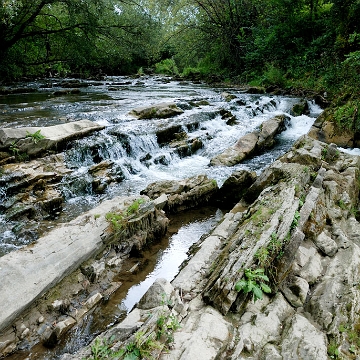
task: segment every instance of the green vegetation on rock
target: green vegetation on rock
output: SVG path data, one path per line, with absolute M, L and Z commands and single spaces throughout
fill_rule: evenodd
M 115 212 L 110 212 L 105 215 L 106 220 L 110 223 L 111 227 L 111 231 L 117 234 L 121 232 L 126 226 L 128 219 L 133 215 L 137 213 L 139 209 L 141 204 L 145 203 L 145 199 L 141 198 L 135 200 L 132 204 L 128 206 L 128 208 L 121 211 Z
M 41 134 L 41 130 L 37 130 L 36 132 L 32 133 L 31 133 L 27 131 L 26 138 L 31 138 L 35 145 L 36 144 L 37 144 L 39 140 L 44 139 L 45 137 L 45 136 Z
M 242 291 L 246 294 L 251 293 L 253 301 L 255 302 L 258 300 L 263 298 L 263 293 L 271 293 L 271 288 L 265 283 L 269 281 L 269 279 L 264 273 L 264 269 L 259 268 L 254 270 L 250 269 L 245 269 L 244 274 L 244 278 L 239 281 L 235 284 L 235 289 L 238 293 Z

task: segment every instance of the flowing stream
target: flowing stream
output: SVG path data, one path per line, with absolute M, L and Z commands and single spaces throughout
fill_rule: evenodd
M 181 179 L 200 174 L 206 174 L 217 181 L 219 185 L 235 170 L 244 169 L 260 172 L 288 149 L 298 137 L 308 131 L 321 109 L 313 103 L 309 103 L 311 115 L 294 117 L 289 114 L 292 107 L 300 99 L 279 96 L 246 94 L 242 90 L 233 88 L 213 88 L 206 85 L 181 82 L 161 77 L 144 77 L 137 79 L 125 77 L 110 77 L 101 82 L 83 81 L 79 93 L 54 96 L 54 92 L 63 89 L 59 80 L 51 79 L 23 85 L 36 89 L 34 93 L 0 96 L 0 127 L 47 126 L 83 119 L 87 119 L 105 126 L 104 130 L 85 138 L 74 141 L 73 146 L 64 152 L 67 166 L 73 171 L 62 179 L 58 187 L 65 198 L 63 212 L 56 221 L 35 225 L 51 228 L 58 222 L 65 222 L 95 206 L 105 199 L 120 195 L 136 195 L 150 183 L 161 180 Z M 204 212 L 198 212 L 185 219 L 179 215 L 177 224 L 166 239 L 148 255 L 150 265 L 141 276 L 130 281 L 108 307 L 111 315 L 102 315 L 103 323 L 90 330 L 95 320 L 91 319 L 81 328 L 76 329 L 63 348 L 73 351 L 87 343 L 93 333 L 110 325 L 116 317 L 130 310 L 156 278 L 164 277 L 171 281 L 176 274 L 182 261 L 186 259 L 190 246 L 213 227 L 223 214 L 218 209 L 208 209 Z M 286 130 L 278 136 L 278 143 L 273 149 L 233 167 L 209 167 L 210 159 L 232 145 L 243 135 L 256 129 L 264 121 L 284 112 L 292 118 Z M 0 212 L 0 256 L 17 249 L 35 240 L 36 236 L 18 235 L 16 231 L 17 221 L 6 221 Z M 138 120 L 128 114 L 132 109 L 161 102 L 175 102 L 184 112 L 176 117 L 167 119 Z M 185 133 L 190 139 L 200 139 L 203 146 L 192 154 L 179 152 L 164 141 L 159 141 L 159 132 L 171 127 L 177 129 L 179 133 Z M 104 188 L 100 194 L 91 187 L 92 177 L 90 167 L 105 160 L 111 161 L 113 173 L 118 174 L 119 181 Z M 229 111 L 237 118 L 234 124 L 228 125 L 219 112 L 223 109 Z M 27 352 L 27 357 L 11 357 L 17 359 L 55 358 L 58 354 L 41 356 Z M 225 91 L 236 96 L 228 103 L 221 93 Z M 5 201 L 4 192 L 0 187 L 0 202 Z

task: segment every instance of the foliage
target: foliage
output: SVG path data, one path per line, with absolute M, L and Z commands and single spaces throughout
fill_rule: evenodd
M 174 59 L 165 59 L 160 62 L 155 64 L 155 73 L 160 74 L 173 75 L 177 75 L 179 72 L 175 62 Z
M 146 201 L 142 198 L 138 198 L 140 199 L 135 200 L 128 208 L 122 211 L 116 212 L 110 212 L 105 215 L 106 220 L 110 223 L 112 232 L 116 233 L 117 234 L 121 232 L 126 226 L 128 218 L 132 215 L 137 213 L 140 207 L 140 205 L 144 203 Z
M 339 346 L 334 339 L 329 342 L 328 349 L 328 354 L 331 359 L 338 359 L 339 357 L 340 352 L 339 351 Z
M 139 331 L 133 336 L 131 341 L 117 350 L 113 350 L 112 347 L 116 342 L 115 335 L 108 340 L 104 339 L 96 339 L 91 348 L 91 357 L 89 357 L 85 360 L 100 360 L 104 359 L 129 360 L 153 359 L 153 353 L 162 351 L 168 349 L 174 340 L 174 332 L 180 328 L 179 323 L 175 315 L 171 314 L 166 306 L 167 310 L 161 311 L 156 321 L 156 325 L 154 331 L 150 331 L 146 333 L 143 331 Z
M 9 149 L 12 152 L 13 156 L 17 156 L 19 154 L 19 150 L 20 150 L 18 146 L 17 146 L 15 141 L 14 141 L 10 144 Z
M 246 269 L 244 272 L 244 278 L 237 282 L 234 289 L 238 292 L 243 291 L 245 294 L 252 293 L 252 297 L 254 302 L 258 300 L 263 298 L 263 292 L 267 293 L 271 293 L 270 287 L 265 283 L 269 281 L 269 279 L 264 273 L 264 269 L 259 268 L 254 270 L 250 269 Z
M 270 86 L 274 86 L 282 88 L 286 88 L 288 83 L 286 77 L 285 79 L 284 73 L 282 69 L 273 65 L 268 65 L 267 69 L 262 75 L 262 76 L 255 80 L 251 82 L 250 83 L 254 85 L 258 85 L 267 87 Z
M 156 38 L 157 25 L 144 12 L 142 7 L 134 1 L 90 0 L 85 2 L 74 0 L 63 1 L 57 0 L 13 0 L 3 4 L 0 8 L 0 45 L 2 50 L 0 56 L 0 74 L 7 77 L 18 77 L 24 75 L 66 75 L 69 71 L 82 73 L 115 72 L 121 73 L 135 67 L 140 62 L 145 63 L 150 56 L 150 49 Z
M 236 83 L 248 82 L 265 86 L 309 88 L 333 93 L 352 92 L 357 99 L 360 92 L 359 72 L 360 68 L 360 23 L 358 19 L 360 4 L 358 0 L 293 0 L 241 0 L 237 1 L 209 0 L 143 0 L 139 2 L 132 0 L 91 0 L 84 2 L 73 0 L 12 0 L 3 3 L 0 9 L 0 75 L 2 79 L 17 78 L 24 76 L 64 76 L 74 73 L 84 76 L 107 74 L 120 74 L 135 73 L 141 68 L 144 73 L 149 68 L 155 68 L 155 72 L 173 75 L 179 73 L 193 79 L 204 78 L 217 81 L 227 79 Z M 341 124 L 352 105 L 336 115 Z
M 283 247 L 284 243 L 286 243 L 288 239 L 281 240 L 274 231 L 271 235 L 270 240 L 267 246 L 261 247 L 255 254 L 255 258 L 260 266 L 267 269 L 271 274 L 274 259 L 278 259 L 282 257 L 283 253 Z
M 334 118 L 336 123 L 339 127 L 344 129 L 360 131 L 360 114 L 358 110 L 360 104 L 358 100 L 350 100 L 343 105 L 336 108 L 334 112 Z
M 35 131 L 37 132 L 31 133 L 27 131 L 26 134 L 26 138 L 31 138 L 34 144 L 37 144 L 39 140 L 44 139 L 45 137 L 45 136 L 41 134 L 41 130 L 39 129 L 40 130 Z
M 145 199 L 141 198 L 140 198 L 136 200 L 127 208 L 126 213 L 127 216 L 137 213 L 139 209 L 141 204 L 145 203 Z
M 158 317 L 157 324 L 156 339 L 158 340 L 162 340 L 166 346 L 167 346 L 173 343 L 174 339 L 174 332 L 180 328 L 180 325 L 175 315 L 163 313 Z
M 296 209 L 294 216 L 291 226 L 291 230 L 295 229 L 298 225 L 298 224 L 300 217 L 300 212 L 297 210 Z

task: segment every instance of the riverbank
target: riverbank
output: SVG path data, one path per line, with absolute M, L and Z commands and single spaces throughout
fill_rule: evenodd
M 360 161 L 358 156 L 351 156 L 305 136 L 298 140 L 292 149 L 267 169 L 250 188 L 243 201 L 227 214 L 215 230 L 197 244 L 198 250 L 190 259 L 172 283 L 159 280 L 124 321 L 99 337 L 90 347 L 75 355 L 64 356 L 63 359 L 93 359 L 95 349 L 102 346 L 115 352 L 130 346 L 140 352 L 149 351 L 157 359 L 187 359 L 191 358 L 204 359 L 226 358 L 235 359 L 245 355 L 257 359 L 327 359 L 332 356 L 339 356 L 351 360 L 358 351 L 358 295 L 359 241 L 360 225 L 356 218 L 359 190 L 358 177 Z M 236 285 L 243 281 L 249 281 L 246 270 L 253 271 L 261 269 L 269 276 L 270 295 L 262 291 L 260 300 L 254 302 L 254 290 L 246 294 Z M 161 316 L 166 317 L 168 325 L 176 320 L 178 325 L 171 330 L 172 341 L 167 344 L 155 335 L 161 330 L 157 321 Z M 154 344 L 158 341 L 163 345 L 160 349 L 146 345 L 148 340 Z

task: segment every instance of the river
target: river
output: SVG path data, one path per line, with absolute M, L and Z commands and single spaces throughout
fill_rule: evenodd
M 63 178 L 56 186 L 65 198 L 65 204 L 62 212 L 56 220 L 42 224 L 34 223 L 32 232 L 19 235 L 16 231 L 18 224 L 16 220 L 8 221 L 0 212 L 0 255 L 16 250 L 36 240 L 45 227 L 51 228 L 60 222 L 65 222 L 95 206 L 104 200 L 115 196 L 137 194 L 151 182 L 168 179 L 181 179 L 200 174 L 206 174 L 217 181 L 219 185 L 234 171 L 240 169 L 252 170 L 259 173 L 279 156 L 288 150 L 297 138 L 308 131 L 316 117 L 321 113 L 321 108 L 309 101 L 310 114 L 294 117 L 290 115 L 290 109 L 299 99 L 281 96 L 246 94 L 243 90 L 229 87 L 214 88 L 205 84 L 184 82 L 162 77 L 109 77 L 100 82 L 81 81 L 82 85 L 76 93 L 53 95 L 65 89 L 59 79 L 48 79 L 21 85 L 36 90 L 30 93 L 0 96 L 0 127 L 48 126 L 83 119 L 87 119 L 105 126 L 105 130 L 74 142 L 72 147 L 64 152 L 67 166 L 73 171 Z M 141 277 L 131 280 L 126 290 L 116 298 L 118 310 L 107 317 L 107 323 L 98 326 L 96 330 L 89 330 L 92 319 L 81 329 L 74 330 L 72 337 L 81 341 L 68 340 L 62 348 L 75 350 L 90 340 L 89 334 L 109 325 L 119 311 L 129 311 L 156 278 L 165 277 L 170 281 L 175 276 L 191 245 L 214 226 L 223 213 L 219 210 L 212 208 L 210 212 L 194 214 L 180 221 L 173 229 L 159 249 L 149 255 L 151 265 Z M 232 145 L 243 135 L 255 129 L 264 121 L 285 112 L 291 119 L 286 130 L 278 136 L 277 144 L 273 149 L 233 167 L 209 167 L 210 159 Z M 180 154 L 167 144 L 158 144 L 157 131 L 177 125 L 189 138 L 201 139 L 203 146 L 193 154 Z M 169 119 L 138 120 L 128 114 L 132 109 L 161 102 L 175 102 L 184 112 L 179 116 Z M 112 161 L 113 169 L 121 173 L 122 180 L 105 188 L 102 193 L 94 192 L 91 183 L 90 167 L 105 160 Z M 16 359 L 56 358 L 59 354 L 39 352 L 43 355 L 27 352 L 11 358 Z M 229 126 L 221 116 L 219 110 L 226 110 L 236 117 L 236 122 Z M 230 93 L 236 97 L 230 101 L 225 100 L 223 92 Z M 0 189 L 0 201 L 5 201 L 5 189 Z M 67 83 L 71 85 L 72 80 L 68 78 Z

